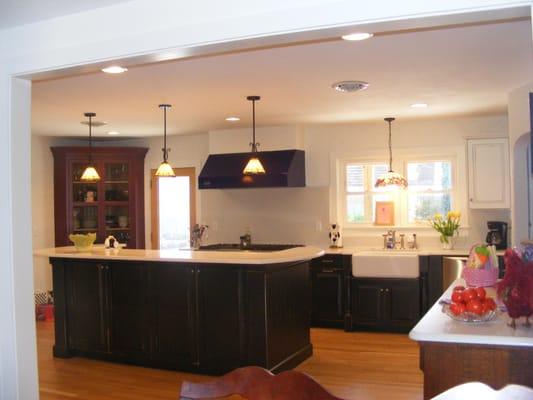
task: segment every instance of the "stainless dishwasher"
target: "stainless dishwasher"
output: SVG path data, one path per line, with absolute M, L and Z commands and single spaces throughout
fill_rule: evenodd
M 443 292 L 457 279 L 461 277 L 463 266 L 469 258 L 467 257 L 443 257 L 442 278 Z

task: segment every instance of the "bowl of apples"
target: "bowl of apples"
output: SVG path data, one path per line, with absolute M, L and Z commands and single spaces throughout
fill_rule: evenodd
M 456 286 L 453 290 L 451 300 L 443 300 L 443 312 L 451 318 L 457 321 L 475 323 L 490 321 L 497 317 L 497 307 L 496 303 L 492 297 L 487 296 L 486 290 L 482 287 L 472 287 Z

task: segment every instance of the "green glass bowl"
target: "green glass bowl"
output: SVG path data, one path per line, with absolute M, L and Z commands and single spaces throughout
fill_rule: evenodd
M 89 233 L 87 234 L 70 234 L 69 239 L 73 242 L 76 249 L 81 252 L 83 251 L 87 251 L 91 250 L 96 239 L 96 233 Z

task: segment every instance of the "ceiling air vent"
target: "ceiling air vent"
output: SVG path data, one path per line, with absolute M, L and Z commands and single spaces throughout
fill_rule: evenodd
M 354 92 L 367 89 L 369 87 L 369 83 L 361 81 L 340 81 L 342 82 L 333 83 L 332 88 L 340 92 Z

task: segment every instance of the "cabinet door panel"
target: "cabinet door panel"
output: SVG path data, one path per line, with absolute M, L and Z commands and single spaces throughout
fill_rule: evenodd
M 353 286 L 352 300 L 353 302 L 352 313 L 354 321 L 367 322 L 373 322 L 378 323 L 382 317 L 382 304 L 381 294 L 383 289 L 378 282 L 372 282 L 371 280 L 360 282 L 356 280 Z
M 72 262 L 68 265 L 66 273 L 67 277 L 66 291 L 67 299 L 67 311 L 69 344 L 71 349 L 88 352 L 103 352 L 107 351 L 107 331 L 105 323 L 104 301 L 105 297 L 104 288 L 104 266 L 96 263 Z
M 118 356 L 127 356 L 134 359 L 146 357 L 149 352 L 149 334 L 147 298 L 147 270 L 144 264 L 131 263 L 131 264 L 123 263 L 119 264 L 111 264 L 107 270 L 108 284 L 108 300 L 110 312 L 108 321 L 110 325 L 112 353 Z
M 214 266 L 199 266 L 198 271 L 198 319 L 199 357 L 200 367 L 208 365 L 212 373 L 226 372 L 242 365 L 241 355 L 244 351 L 244 333 L 241 327 L 243 323 L 243 294 L 239 269 L 221 268 Z
M 343 299 L 342 297 L 343 293 L 342 289 L 343 279 L 342 271 L 338 272 L 322 272 L 322 270 L 314 270 L 312 273 L 312 317 L 313 321 L 343 321 L 344 315 Z
M 171 367 L 191 367 L 196 360 L 197 354 L 194 338 L 194 328 L 193 321 L 195 309 L 194 304 L 195 299 L 194 282 L 194 268 L 190 265 L 165 264 L 161 263 L 152 268 L 151 273 L 152 278 L 153 320 L 155 335 L 153 357 L 158 363 Z
M 417 280 L 399 280 L 389 284 L 386 292 L 387 300 L 389 306 L 389 313 L 386 317 L 393 322 L 407 322 L 407 323 L 415 321 L 420 317 L 419 285 Z
M 468 148 L 469 188 L 469 202 L 470 208 L 509 208 L 510 204 L 509 154 L 508 145 L 508 140 L 503 138 L 496 139 L 473 139 L 468 141 Z M 490 184 L 487 184 L 487 177 L 490 177 Z

